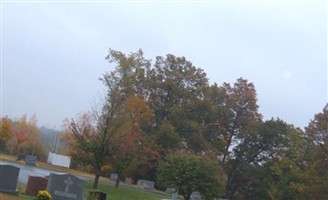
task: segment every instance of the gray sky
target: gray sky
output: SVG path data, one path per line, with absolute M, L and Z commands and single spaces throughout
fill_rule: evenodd
M 196 66 L 205 70 L 211 83 L 217 82 L 220 86 L 224 81 L 233 84 L 240 76 L 254 83 L 257 91 L 260 110 L 265 119 L 278 117 L 301 128 L 307 125 L 316 113 L 321 112 L 327 101 L 327 3 L 323 1 L 311 2 L 294 1 L 284 2 L 235 1 L 207 2 L 99 2 L 31 2 L 2 0 L 1 27 L 1 115 L 16 119 L 25 114 L 29 117 L 36 113 L 39 126 L 60 127 L 64 118 L 74 117 L 79 112 L 89 110 L 99 93 L 104 93 L 104 88 L 98 78 L 107 71 L 114 69 L 104 60 L 109 48 L 128 53 L 142 48 L 146 58 L 153 59 L 158 55 L 163 56 L 169 53 L 179 56 L 184 56 Z

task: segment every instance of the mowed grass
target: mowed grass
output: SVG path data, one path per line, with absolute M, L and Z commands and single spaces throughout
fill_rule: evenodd
M 171 199 L 171 195 L 161 191 L 155 190 L 148 190 L 140 188 L 136 185 L 132 185 L 120 184 L 119 188 L 115 188 L 114 183 L 107 178 L 101 177 L 100 181 L 98 185 L 98 189 L 103 192 L 107 193 L 107 200 L 154 200 Z M 64 168 L 65 167 L 59 167 L 51 165 L 47 163 L 37 162 L 38 167 L 54 170 L 62 172 L 69 173 L 86 177 L 92 180 L 95 175 L 76 170 Z M 19 183 L 17 187 L 19 191 L 19 195 L 18 196 L 2 193 L 0 191 L 0 200 L 33 200 L 34 198 L 30 196 L 25 195 L 25 191 L 26 187 L 24 184 Z M 15 157 L 8 155 L 0 154 L 0 160 L 3 160 L 18 163 Z M 93 181 L 87 181 L 84 191 L 87 197 L 88 190 L 92 188 Z
M 19 192 L 19 194 L 17 195 L 15 195 L 3 193 L 0 192 L 0 200 L 33 200 L 33 197 L 25 195 L 24 193 L 25 193 L 26 186 L 23 184 L 18 183 L 17 188 Z
M 167 199 L 171 199 L 171 196 L 163 192 L 158 191 L 154 190 L 147 190 L 136 187 L 138 186 L 120 184 L 119 188 L 115 188 L 113 183 L 105 184 L 106 183 L 101 183 L 97 186 L 99 190 L 107 193 L 107 200 L 156 200 Z M 88 182 L 86 185 L 86 191 L 91 188 L 92 184 L 92 182 Z

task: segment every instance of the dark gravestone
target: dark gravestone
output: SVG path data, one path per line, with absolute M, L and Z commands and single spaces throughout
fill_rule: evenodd
M 36 163 L 36 158 L 38 157 L 31 155 L 26 155 L 25 160 L 25 164 L 30 165 L 35 165 Z
M 17 185 L 20 168 L 10 165 L 0 165 L 0 191 L 6 193 L 14 194 L 16 195 L 18 194 Z
M 19 154 L 17 158 L 17 161 L 25 161 L 25 157 L 27 157 L 23 154 Z
M 26 188 L 25 194 L 28 195 L 33 196 L 37 196 L 38 192 L 41 190 L 46 190 L 48 181 L 48 179 L 43 177 L 35 176 L 29 176 Z
M 90 196 L 91 196 L 96 199 L 99 200 L 106 200 L 107 196 L 107 193 L 103 192 L 99 190 L 89 190 Z
M 79 200 L 83 199 L 83 192 L 85 180 L 79 178 L 73 175 L 67 174 L 55 174 L 51 173 L 48 182 L 47 187 L 47 191 L 52 195 L 53 199 L 54 200 L 70 200 L 74 199 Z

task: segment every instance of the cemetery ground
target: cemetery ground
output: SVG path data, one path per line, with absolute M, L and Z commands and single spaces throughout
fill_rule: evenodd
M 171 195 L 161 191 L 155 190 L 149 190 L 140 188 L 135 185 L 131 185 L 120 183 L 120 188 L 115 188 L 115 184 L 114 181 L 110 181 L 109 178 L 101 177 L 98 187 L 100 191 L 107 193 L 107 200 L 131 200 L 129 199 L 138 200 L 153 200 L 170 199 Z M 51 165 L 47 163 L 39 162 L 37 160 L 37 167 L 57 171 L 64 173 L 68 173 L 83 177 L 89 179 L 85 185 L 85 192 L 91 189 L 93 181 L 94 175 L 84 172 L 72 169 L 56 166 Z M 17 196 L 3 193 L 0 193 L 0 200 L 33 200 L 33 197 L 25 195 L 26 184 L 18 183 L 17 189 L 19 190 L 19 194 Z M 11 156 L 2 154 L 0 154 L 0 160 L 9 162 L 18 163 L 16 160 L 16 157 Z

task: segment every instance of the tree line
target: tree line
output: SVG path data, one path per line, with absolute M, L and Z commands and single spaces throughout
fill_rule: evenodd
M 7 116 L 3 117 L 1 121 L 0 132 L 0 151 L 3 152 L 14 155 L 25 154 L 33 155 L 37 156 L 39 160 L 46 160 L 46 150 L 45 146 L 41 142 L 42 136 L 40 128 L 37 125 L 37 120 L 34 114 L 29 120 L 25 114 L 17 120 L 12 120 Z
M 303 130 L 278 118 L 274 118 L 264 121 L 258 109 L 256 90 L 254 84 L 243 78 L 236 79 L 236 83 L 210 84 L 205 72 L 200 68 L 196 67 L 184 57 L 179 57 L 169 54 L 164 57 L 159 56 L 153 61 L 145 58 L 141 50 L 127 54 L 110 49 L 106 59 L 113 68 L 100 78 L 108 92 L 96 107 L 89 112 L 80 114 L 77 118 L 67 121 L 64 133 L 67 144 L 67 151 L 73 158 L 75 167 L 82 169 L 91 169 L 95 175 L 93 188 L 97 188 L 99 177 L 108 169 L 118 174 L 117 184 L 127 176 L 135 180 L 142 179 L 155 180 L 158 188 L 170 187 L 176 188 L 185 199 L 189 199 L 192 192 L 197 190 L 206 200 L 220 197 L 232 199 L 328 199 L 328 175 L 326 171 L 328 164 L 327 150 L 328 120 L 328 106 L 314 116 L 307 127 Z

